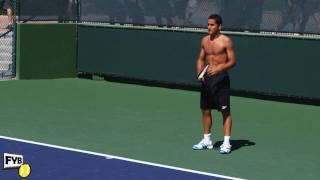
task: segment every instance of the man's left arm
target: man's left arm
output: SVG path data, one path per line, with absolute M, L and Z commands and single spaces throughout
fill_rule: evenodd
M 234 49 L 233 44 L 230 38 L 226 38 L 225 41 L 226 50 L 227 58 L 227 62 L 221 65 L 222 66 L 217 66 L 219 67 L 218 70 L 219 71 L 221 72 L 229 70 L 231 68 L 236 65 L 236 61 Z

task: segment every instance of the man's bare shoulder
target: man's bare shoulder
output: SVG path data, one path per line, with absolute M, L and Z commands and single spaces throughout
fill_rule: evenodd
M 226 35 L 222 34 L 221 33 L 221 37 L 220 37 L 223 42 L 228 43 L 232 43 L 232 42 L 231 38 Z
M 208 35 L 204 36 L 202 39 L 202 43 L 204 43 L 204 42 L 209 40 L 210 38 L 210 36 Z

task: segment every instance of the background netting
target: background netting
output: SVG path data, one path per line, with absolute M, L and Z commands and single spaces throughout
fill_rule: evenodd
M 4 0 L 0 0 L 0 53 L 0 80 L 7 79 L 9 79 L 15 76 L 15 72 L 14 51 L 14 31 L 15 27 L 9 19 L 7 15 L 7 10 L 10 8 L 14 16 L 15 8 L 14 4 L 15 5 L 14 1 Z
M 57 21 L 61 22 L 66 21 L 73 21 L 77 20 L 77 15 L 79 8 L 77 8 L 77 4 L 78 4 L 76 0 L 47 0 L 49 1 L 41 0 L 19 0 L 17 7 L 18 7 L 18 16 L 20 21 Z
M 320 0 L 52 0 L 48 1 L 38 0 L 24 0 L 19 2 L 19 20 L 24 21 L 32 20 L 39 21 L 66 21 L 89 22 L 118 23 L 122 24 L 127 23 L 137 25 L 149 25 L 168 26 L 206 28 L 206 20 L 209 15 L 213 13 L 217 13 L 222 15 L 224 22 L 223 30 L 240 31 L 250 31 L 254 32 L 265 31 L 307 33 L 320 34 Z

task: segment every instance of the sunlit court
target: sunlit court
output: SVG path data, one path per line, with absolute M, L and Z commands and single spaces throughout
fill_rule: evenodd
M 51 1 L 30 0 L 3 0 L 0 21 L 0 180 L 26 179 L 35 180 L 103 180 L 165 180 L 286 179 L 318 179 L 320 163 L 318 156 L 320 148 L 317 138 L 320 134 L 320 85 L 319 81 L 320 15 L 320 0 L 290 1 L 263 0 L 259 1 L 231 0 L 58 0 Z M 228 127 L 231 114 L 232 122 Z

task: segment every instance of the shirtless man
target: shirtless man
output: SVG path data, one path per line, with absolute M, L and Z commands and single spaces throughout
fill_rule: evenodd
M 202 82 L 200 105 L 202 113 L 204 137 L 198 144 L 193 145 L 193 150 L 212 149 L 213 145 L 211 139 L 211 127 L 212 123 L 211 110 L 215 109 L 222 112 L 224 133 L 224 141 L 220 148 L 220 153 L 224 154 L 232 152 L 231 151 L 230 137 L 231 133 L 232 119 L 230 111 L 230 82 L 227 70 L 233 67 L 236 63 L 235 55 L 232 42 L 230 38 L 220 33 L 222 23 L 222 19 L 219 15 L 213 14 L 208 17 L 208 35 L 202 39 L 200 54 L 197 61 L 197 69 L 198 75 L 204 68 L 205 64 L 209 65 L 206 75 L 202 79 L 198 79 Z

